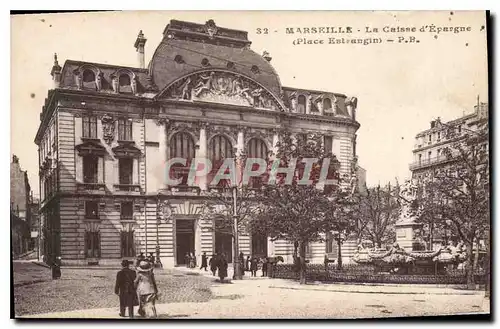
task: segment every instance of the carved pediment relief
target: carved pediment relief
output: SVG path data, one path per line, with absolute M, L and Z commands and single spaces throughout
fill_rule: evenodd
M 214 70 L 208 70 L 195 73 L 180 79 L 169 86 L 161 93 L 161 98 L 212 102 L 237 105 L 279 111 L 285 111 L 285 108 L 281 102 L 261 85 L 247 77 L 230 72 Z
M 104 156 L 107 152 L 104 146 L 102 145 L 98 142 L 92 141 L 87 141 L 83 143 L 76 146 L 75 148 L 78 152 L 80 156 L 94 155 L 95 156 Z

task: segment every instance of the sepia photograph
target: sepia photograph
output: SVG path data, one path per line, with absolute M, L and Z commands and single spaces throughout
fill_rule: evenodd
M 11 319 L 109 319 L 134 320 L 249 319 L 295 319 L 470 318 L 490 321 L 490 202 L 489 63 L 491 17 L 489 11 L 141 11 L 10 13 L 11 40 L 10 181 Z

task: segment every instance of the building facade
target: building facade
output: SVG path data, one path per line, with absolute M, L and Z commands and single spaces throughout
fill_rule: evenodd
M 359 127 L 356 117 L 357 100 L 338 93 L 283 87 L 267 53 L 260 55 L 251 50 L 247 32 L 219 27 L 211 20 L 203 24 L 172 20 L 164 30 L 163 37 L 147 67 L 144 62 L 145 38 L 141 30 L 134 45 L 138 55 L 138 67 L 126 67 L 67 60 L 61 68 L 56 57 L 52 73 L 54 88 L 50 90 L 40 117 L 40 125 L 34 142 L 39 146 L 42 254 L 49 258 L 59 254 L 65 264 L 118 263 L 121 258 L 131 258 L 140 252 L 159 254 L 164 266 L 176 266 L 184 263 L 185 253 L 192 252 L 198 256 L 219 251 L 231 252 L 231 236 L 214 230 L 214 224 L 200 220 L 200 211 L 210 188 L 205 180 L 197 181 L 193 187 L 184 182 L 176 188 L 165 184 L 165 163 L 172 158 L 208 158 L 214 163 L 226 157 L 243 153 L 253 157 L 263 157 L 276 145 L 281 131 L 288 130 L 295 134 L 320 133 L 324 135 L 324 146 L 335 154 L 341 163 L 340 173 L 350 177 L 356 150 L 356 132 Z M 293 245 L 243 233 L 239 238 L 239 249 L 247 255 L 258 251 L 269 256 L 282 256 L 291 261 Z M 308 247 L 310 260 L 321 262 L 329 247 L 322 243 L 315 243 Z M 183 169 L 178 168 L 173 174 L 183 178 Z
M 415 138 L 415 143 L 413 151 L 413 162 L 409 165 L 412 175 L 412 179 L 416 182 L 423 182 L 433 177 L 436 170 L 445 168 L 453 163 L 454 159 L 453 157 L 446 156 L 444 150 L 466 134 L 472 134 L 488 120 L 489 114 L 489 108 L 488 103 L 480 102 L 479 98 L 473 112 L 445 123 L 441 122 L 440 118 L 431 121 L 430 128 L 418 133 Z M 435 250 L 439 249 L 442 243 L 459 237 L 451 237 L 451 230 L 445 229 L 434 233 L 432 246 L 427 246 L 427 248 Z M 406 225 L 408 233 L 407 246 L 411 247 L 414 240 L 412 230 L 418 229 L 422 226 L 412 222 Z M 453 130 L 451 135 L 449 130 Z
M 16 155 L 13 155 L 10 167 L 10 202 L 11 232 L 11 238 L 12 256 L 15 257 L 29 251 L 32 247 L 31 234 L 30 230 L 32 209 L 31 202 L 31 190 L 27 174 L 20 166 L 19 159 Z
M 413 179 L 420 180 L 431 174 L 434 169 L 444 166 L 454 160 L 447 158 L 443 151 L 446 147 L 460 138 L 469 131 L 476 131 L 479 124 L 488 119 L 488 103 L 479 102 L 474 107 L 474 112 L 444 123 L 439 118 L 430 122 L 430 128 L 418 133 L 415 138 L 415 142 L 413 150 L 413 161 L 409 167 L 411 171 Z M 454 134 L 449 138 L 448 130 L 455 129 Z

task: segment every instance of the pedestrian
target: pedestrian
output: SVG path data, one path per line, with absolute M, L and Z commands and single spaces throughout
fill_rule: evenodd
M 155 255 L 154 257 L 153 252 L 150 252 L 148 259 L 148 260 L 153 266 L 154 268 L 155 262 Z
M 138 267 L 141 261 L 145 259 L 144 253 L 142 252 L 141 251 L 139 255 L 136 259 L 135 267 Z
M 244 275 L 245 273 L 245 260 L 243 252 L 240 252 L 238 259 L 240 266 L 239 266 L 241 274 Z
M 207 270 L 207 257 L 206 252 L 203 252 L 201 261 L 201 265 L 200 270 L 204 268 L 206 272 Z
M 196 261 L 195 257 L 193 253 L 190 253 L 189 256 L 189 268 L 195 268 L 196 266 Z
M 53 261 L 51 266 L 52 278 L 55 280 L 60 278 L 61 276 L 61 257 L 57 256 L 59 257 L 55 257 L 54 261 Z
M 251 274 L 252 277 L 256 277 L 256 275 L 258 264 L 258 259 L 254 256 L 253 258 L 252 256 L 250 268 Z
M 155 302 L 158 297 L 158 291 L 154 275 L 152 265 L 146 260 L 142 260 L 137 268 L 137 275 L 134 282 L 134 285 L 136 289 L 139 302 L 139 314 L 144 317 L 157 317 Z
M 121 264 L 123 268 L 117 273 L 115 287 L 115 294 L 119 295 L 120 307 L 120 317 L 124 317 L 126 308 L 128 308 L 129 317 L 133 318 L 134 311 L 133 313 L 134 306 L 138 306 L 138 299 L 134 285 L 134 281 L 136 277 L 136 272 L 130 269 L 128 260 L 123 260 Z
M 250 256 L 247 256 L 247 258 L 245 264 L 245 271 L 250 271 L 250 265 L 251 261 Z
M 187 252 L 185 255 L 184 260 L 185 258 L 186 267 L 189 268 L 190 266 L 190 254 Z
M 265 257 L 263 261 L 262 268 L 262 277 L 263 277 L 267 276 L 268 268 L 268 257 Z
M 214 276 L 216 275 L 217 267 L 218 267 L 217 256 L 212 254 L 212 256 L 209 261 L 210 268 L 213 275 Z
M 227 261 L 225 254 L 223 253 L 220 257 L 218 261 L 218 275 L 220 279 L 221 284 L 222 283 L 224 282 L 224 278 L 227 277 L 228 262 Z

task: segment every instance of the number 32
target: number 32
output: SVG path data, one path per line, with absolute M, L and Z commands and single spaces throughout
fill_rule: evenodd
M 257 28 L 256 30 L 256 34 L 268 34 L 269 31 L 268 28 Z

